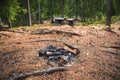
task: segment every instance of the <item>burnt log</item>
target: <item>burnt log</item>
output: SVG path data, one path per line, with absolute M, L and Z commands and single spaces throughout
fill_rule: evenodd
M 63 55 L 65 53 L 59 52 L 46 52 L 46 56 L 54 56 L 59 55 Z

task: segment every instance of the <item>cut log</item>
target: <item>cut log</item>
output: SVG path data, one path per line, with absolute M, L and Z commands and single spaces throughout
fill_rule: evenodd
M 59 71 L 66 71 L 68 69 L 65 67 L 55 67 L 51 68 L 42 70 L 35 71 L 28 73 L 24 74 L 20 74 L 20 75 L 13 78 L 10 80 L 22 80 L 31 76 L 43 75 L 43 74 L 47 73 L 47 74 Z
M 65 49 L 71 52 L 76 55 L 80 53 L 79 49 L 72 46 L 65 43 L 63 43 L 64 45 L 64 49 Z

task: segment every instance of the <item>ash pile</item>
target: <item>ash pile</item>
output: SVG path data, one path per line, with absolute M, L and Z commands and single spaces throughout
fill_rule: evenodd
M 41 50 L 39 50 L 38 54 L 39 52 L 39 57 L 44 57 L 42 58 L 47 59 L 47 64 L 53 66 L 53 67 L 58 66 L 63 66 L 68 63 L 71 63 L 73 61 L 73 57 L 74 58 L 80 53 L 79 49 L 65 43 L 62 44 L 64 44 L 64 48 L 58 48 L 53 45 L 50 45 L 45 48 Z

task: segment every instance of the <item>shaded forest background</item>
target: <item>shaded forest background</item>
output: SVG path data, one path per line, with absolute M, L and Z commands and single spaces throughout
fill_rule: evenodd
M 81 19 L 83 21 L 89 22 L 94 21 L 98 21 L 104 19 L 102 18 L 106 19 L 106 16 L 108 11 L 110 12 L 111 16 L 119 15 L 120 13 L 120 0 L 0 0 L 0 17 L 3 23 L 12 26 L 24 26 L 29 25 L 29 16 L 31 16 L 31 18 L 32 24 L 41 23 L 42 20 L 49 20 L 53 21 L 53 18 L 58 17 Z M 109 7 L 109 5 L 110 3 L 108 2 L 112 1 L 111 4 L 113 6 Z M 109 11 L 108 7 L 111 9 Z M 29 12 L 29 8 L 30 10 L 30 12 Z M 32 14 L 28 14 L 30 13 L 31 13 Z M 30 3 L 30 7 L 29 5 Z

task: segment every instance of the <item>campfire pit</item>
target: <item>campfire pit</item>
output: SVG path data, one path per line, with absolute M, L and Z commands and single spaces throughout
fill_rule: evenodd
M 43 58 L 48 60 L 48 64 L 52 65 L 49 63 L 53 62 L 58 66 L 63 66 L 67 63 L 68 63 L 72 61 L 72 57 L 73 58 L 80 53 L 79 49 L 76 48 L 72 46 L 65 43 L 63 44 L 65 45 L 64 48 L 58 48 L 53 45 L 46 46 L 48 47 L 42 50 L 39 50 L 38 54 L 39 52 L 39 57 L 43 57 Z M 52 66 L 54 66 L 53 64 Z

